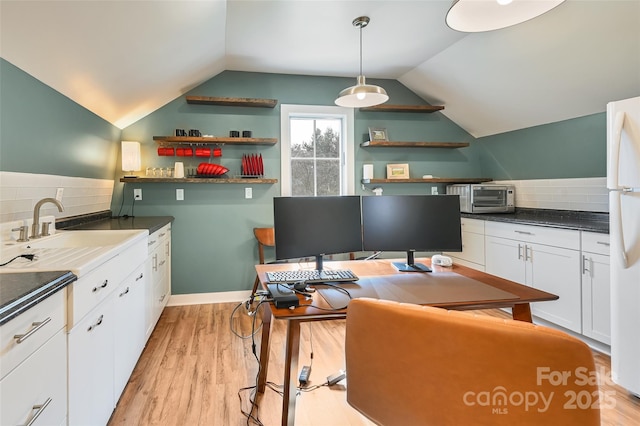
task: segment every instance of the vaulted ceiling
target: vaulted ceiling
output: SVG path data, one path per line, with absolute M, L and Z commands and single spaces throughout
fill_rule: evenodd
M 569 0 L 544 15 L 520 25 L 485 33 L 467 34 L 454 31 L 444 24 L 451 0 L 329 1 L 325 0 L 77 1 L 0 1 L 0 56 L 121 129 L 224 70 L 351 77 L 357 76 L 359 35 L 350 22 L 357 16 L 368 15 L 372 21 L 363 31 L 363 64 L 366 77 L 397 79 L 427 102 L 446 106 L 443 113 L 471 134 L 479 137 L 568 119 L 605 111 L 606 102 L 640 95 L 640 0 Z

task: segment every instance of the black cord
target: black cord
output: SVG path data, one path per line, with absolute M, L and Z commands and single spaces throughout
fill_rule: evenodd
M 4 263 L 0 264 L 0 267 L 5 266 L 19 258 L 24 258 L 30 260 L 28 261 L 33 261 L 36 256 L 35 254 L 22 254 L 16 256 L 10 260 Z

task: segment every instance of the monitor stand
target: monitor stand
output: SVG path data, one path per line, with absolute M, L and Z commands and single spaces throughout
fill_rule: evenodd
M 414 251 L 410 249 L 407 253 L 407 263 L 399 262 L 393 262 L 394 268 L 401 272 L 422 272 L 420 273 L 429 272 L 433 272 L 430 268 L 423 264 L 419 263 L 415 263 L 414 258 Z
M 320 255 L 316 255 L 316 270 L 319 271 L 323 270 L 323 256 L 321 253 Z

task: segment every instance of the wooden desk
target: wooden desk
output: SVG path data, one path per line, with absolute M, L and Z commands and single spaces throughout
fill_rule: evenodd
M 437 279 L 439 272 L 443 277 L 448 273 L 453 272 L 488 285 L 493 288 L 505 291 L 512 294 L 514 298 L 486 299 L 470 300 L 468 295 L 457 300 L 449 298 L 446 302 L 424 303 L 426 305 L 458 310 L 482 309 L 511 307 L 514 320 L 532 322 L 530 307 L 531 302 L 557 300 L 558 296 L 459 265 L 448 268 L 433 266 L 433 273 L 427 273 L 429 277 L 421 277 L 425 274 L 399 272 L 394 269 L 389 259 L 377 259 L 379 260 L 360 261 L 325 262 L 325 269 L 350 269 L 360 278 L 386 278 L 388 282 L 393 283 L 393 276 L 401 277 L 404 281 L 409 273 L 417 280 L 424 278 Z M 342 319 L 346 317 L 347 309 L 335 310 L 316 291 L 311 302 L 301 299 L 301 306 L 294 309 L 277 309 L 271 302 L 270 309 L 264 309 L 261 347 L 260 352 L 260 371 L 258 383 L 258 392 L 264 392 L 266 382 L 269 352 L 269 339 L 271 318 L 287 320 L 282 425 L 294 426 L 300 332 L 300 323 L 308 321 Z M 267 278 L 264 272 L 301 269 L 301 265 L 294 263 L 255 265 L 262 286 L 266 289 Z M 420 262 L 430 265 L 430 259 L 419 259 Z

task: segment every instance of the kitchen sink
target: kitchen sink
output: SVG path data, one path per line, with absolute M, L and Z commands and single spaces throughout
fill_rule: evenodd
M 130 239 L 140 234 L 140 230 L 110 230 L 106 231 L 96 230 L 84 230 L 80 231 L 60 231 L 53 236 L 29 241 L 26 245 L 27 248 L 64 248 L 87 247 L 101 247 L 119 245 Z
M 36 255 L 33 261 L 23 258 L 19 258 L 5 266 L 0 267 L 0 274 L 12 272 L 34 272 L 54 270 L 69 270 L 78 276 L 80 276 L 121 252 L 128 247 L 145 240 L 145 245 L 148 234 L 147 230 L 79 230 L 77 231 L 59 231 L 54 235 L 19 243 L 5 244 L 0 252 L 0 259 L 2 263 L 7 262 L 15 256 L 26 254 Z

